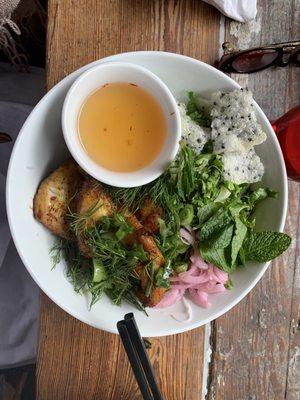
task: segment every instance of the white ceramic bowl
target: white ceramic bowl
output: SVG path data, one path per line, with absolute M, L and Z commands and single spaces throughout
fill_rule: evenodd
M 269 263 L 248 265 L 233 274 L 234 288 L 226 292 L 210 296 L 211 308 L 203 309 L 190 302 L 193 314 L 190 321 L 183 323 L 177 321 L 171 316 L 173 308 L 162 310 L 149 309 L 149 318 L 125 302 L 121 307 L 113 306 L 105 296 L 88 311 L 89 299 L 74 292 L 72 285 L 65 276 L 65 264 L 62 260 L 53 271 L 49 252 L 55 237 L 32 217 L 32 199 L 41 180 L 69 156 L 61 130 L 61 111 L 66 94 L 77 77 L 88 68 L 109 61 L 121 61 L 130 62 L 147 68 L 156 74 L 169 88 L 176 98 L 183 100 L 188 89 L 204 94 L 217 90 L 231 90 L 239 88 L 238 84 L 221 72 L 206 64 L 188 57 L 169 53 L 157 52 L 132 52 L 118 55 L 92 63 L 66 77 L 51 90 L 47 94 L 35 108 L 26 121 L 15 144 L 10 162 L 7 180 L 7 210 L 10 227 L 15 244 L 25 266 L 35 281 L 48 296 L 63 309 L 78 319 L 97 328 L 116 333 L 116 322 L 122 319 L 127 312 L 134 312 L 142 335 L 148 337 L 161 336 L 183 332 L 200 326 L 222 315 L 239 302 L 253 287 L 266 271 Z M 287 181 L 284 163 L 278 142 L 268 120 L 258 105 L 254 103 L 259 122 L 267 134 L 267 141 L 256 148 L 264 163 L 266 171 L 263 183 L 278 191 L 278 199 L 269 199 L 261 203 L 256 212 L 258 229 L 283 230 L 287 206 Z
M 178 149 L 181 132 L 180 116 L 176 102 L 172 94 L 166 85 L 157 76 L 147 69 L 138 65 L 125 62 L 108 62 L 103 64 L 97 65 L 89 69 L 78 77 L 69 90 L 65 99 L 62 112 L 62 125 L 64 137 L 68 148 L 76 161 L 85 171 L 96 179 L 110 185 L 120 187 L 132 187 L 144 185 L 156 179 L 164 171 L 166 167 L 175 157 Z M 112 171 L 104 168 L 91 159 L 83 148 L 78 132 L 78 117 L 83 104 L 87 97 L 97 89 L 108 83 L 117 83 L 119 82 L 126 82 L 135 84 L 143 88 L 155 98 L 161 105 L 167 124 L 167 136 L 164 145 L 157 158 L 149 165 L 137 171 L 124 173 Z

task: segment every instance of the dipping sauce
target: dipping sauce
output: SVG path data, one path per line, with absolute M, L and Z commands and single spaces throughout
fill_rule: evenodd
M 156 99 L 144 89 L 132 83 L 111 83 L 103 86 L 92 93 L 86 100 L 82 107 L 78 120 L 80 140 L 86 152 L 93 160 L 106 169 L 119 172 L 130 172 L 138 170 L 150 164 L 159 154 L 164 144 L 167 134 L 167 124 L 162 107 Z

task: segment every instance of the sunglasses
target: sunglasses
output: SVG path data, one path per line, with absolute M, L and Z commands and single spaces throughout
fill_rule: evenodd
M 292 42 L 280 43 L 267 46 L 257 47 L 241 51 L 237 50 L 231 43 L 227 42 L 223 43 L 222 47 L 224 51 L 224 54 L 221 59 L 218 66 L 219 69 L 225 72 L 248 73 L 256 72 L 272 66 L 278 66 L 285 67 L 290 63 L 294 63 L 300 66 L 300 41 L 294 41 Z

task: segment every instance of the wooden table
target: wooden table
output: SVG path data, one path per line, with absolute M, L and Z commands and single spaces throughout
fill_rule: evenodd
M 279 400 L 284 399 L 295 400 L 300 398 L 300 320 L 299 313 L 300 291 L 299 244 L 297 239 L 299 228 L 299 184 L 290 183 L 289 212 L 285 229 L 294 239 L 293 244 L 287 253 L 273 263 L 262 279 L 246 298 L 232 310 L 209 325 L 184 334 L 152 340 L 151 359 L 165 398 L 169 400 L 201 400 L 206 392 L 207 400 Z M 229 40 L 241 47 L 292 39 L 300 37 L 300 3 L 296 0 L 258 1 L 258 15 L 256 21 L 246 24 L 240 24 L 224 18 L 217 10 L 198 0 L 49 0 L 48 14 L 47 65 L 47 85 L 48 89 L 69 73 L 88 62 L 116 53 L 134 50 L 162 50 L 181 53 L 211 63 L 218 59 L 221 41 Z M 81 323 L 64 312 L 42 294 L 37 379 L 37 398 L 41 400 L 80 399 L 84 400 L 97 399 L 133 400 L 141 398 L 118 336 L 99 331 Z M 255 97 L 270 119 L 277 117 L 293 106 L 300 103 L 299 68 L 290 67 L 285 69 L 268 70 L 257 74 L 233 76 L 240 84 L 250 87 L 254 91 Z

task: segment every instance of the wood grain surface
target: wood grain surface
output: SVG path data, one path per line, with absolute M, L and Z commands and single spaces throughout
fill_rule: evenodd
M 296 182 L 289 182 L 289 205 L 285 231 L 294 238 L 292 245 L 288 252 L 274 262 L 257 285 L 243 301 L 228 313 L 213 322 L 211 342 L 213 351 L 208 396 L 208 400 L 295 400 L 300 398 L 300 285 L 299 244 L 300 187 Z M 258 4 L 258 16 L 256 21 L 244 25 L 226 20 L 226 39 L 244 48 L 266 43 L 272 43 L 300 39 L 300 2 L 291 0 L 266 1 L 260 0 Z M 253 90 L 255 98 L 270 119 L 274 119 L 296 105 L 300 105 L 300 72 L 298 67 L 289 66 L 288 68 L 277 68 L 250 75 L 232 75 L 234 79 Z
M 218 56 L 219 42 L 219 25 L 220 15 L 213 7 L 209 6 L 198 0 L 78 0 L 74 1 L 70 0 L 49 0 L 48 11 L 47 64 L 47 88 L 51 87 L 72 71 L 89 62 L 112 54 L 137 50 L 161 50 L 176 52 L 200 59 L 212 64 Z
M 217 58 L 219 41 L 219 13 L 211 7 L 198 0 L 170 1 L 135 0 L 131 1 L 123 0 L 49 0 L 48 14 L 47 63 L 47 88 L 51 87 L 65 76 L 77 68 L 93 60 L 116 53 L 135 50 L 164 50 L 182 53 L 211 63 Z M 41 400 L 80 399 L 99 399 L 132 400 L 141 398 L 118 337 L 92 328 L 79 322 L 60 309 L 42 294 L 39 345 L 37 369 L 37 398 Z M 149 354 L 165 398 L 170 400 L 201 399 L 204 338 L 204 329 L 201 328 L 188 333 L 154 340 Z
M 37 398 L 42 400 L 51 399 L 102 399 L 128 399 L 132 400 L 141 399 L 135 380 L 119 337 L 90 327 L 73 318 L 60 309 L 47 296 L 41 295 L 41 314 L 40 341 L 37 370 Z M 199 329 L 184 334 L 162 338 L 151 339 L 152 347 L 149 354 L 160 387 L 166 399 L 200 399 L 202 376 L 204 329 Z

